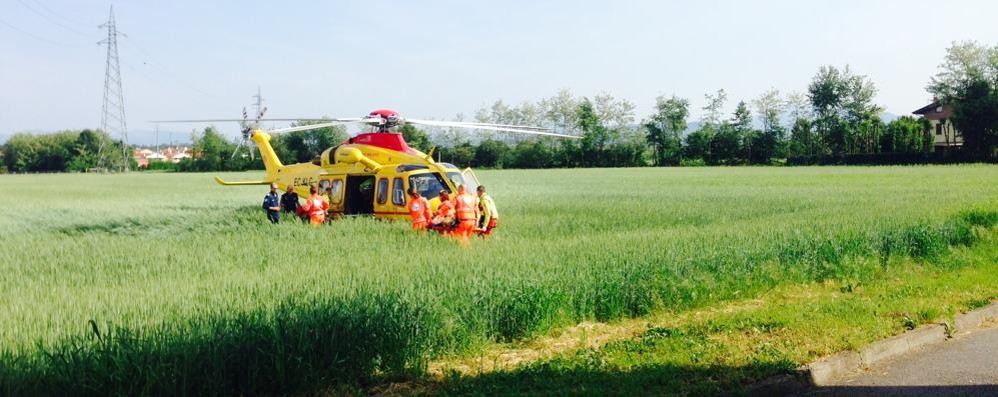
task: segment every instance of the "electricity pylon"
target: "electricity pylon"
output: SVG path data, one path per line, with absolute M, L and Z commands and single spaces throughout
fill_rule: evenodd
M 107 46 L 107 52 L 103 101 L 100 128 L 111 137 L 116 135 L 120 136 L 122 147 L 122 170 L 128 172 L 130 161 L 128 139 L 118 53 L 117 40 L 118 35 L 128 37 L 117 30 L 112 4 L 109 15 L 109 20 L 98 28 L 107 28 L 107 38 L 100 41 L 96 44 Z M 104 148 L 105 140 L 101 140 L 98 152 L 98 169 L 108 165 Z

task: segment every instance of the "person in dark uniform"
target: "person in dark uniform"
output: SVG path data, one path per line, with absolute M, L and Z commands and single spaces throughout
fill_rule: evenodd
M 273 183 L 270 186 L 270 192 L 264 199 L 262 207 L 265 209 L 268 219 L 274 224 L 279 223 L 280 217 L 280 201 L 277 193 L 278 189 L 277 184 Z
M 294 192 L 293 186 L 289 185 L 286 190 L 286 193 L 282 194 L 280 198 L 281 209 L 284 213 L 293 215 L 298 213 L 297 212 L 299 204 L 299 197 L 295 191 Z

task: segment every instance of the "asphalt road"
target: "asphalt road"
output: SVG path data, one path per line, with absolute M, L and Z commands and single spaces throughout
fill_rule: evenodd
M 834 384 L 815 388 L 800 395 L 807 396 L 998 396 L 998 325 L 988 327 L 887 361 L 869 369 L 838 380 Z

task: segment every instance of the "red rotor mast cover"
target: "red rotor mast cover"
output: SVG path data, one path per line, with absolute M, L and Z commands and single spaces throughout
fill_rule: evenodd
M 383 132 L 369 132 L 360 134 L 352 138 L 347 139 L 343 144 L 360 144 L 369 145 L 413 155 L 418 155 L 417 151 L 408 146 L 401 133 Z M 371 112 L 369 116 L 373 117 L 377 116 L 385 120 L 400 118 L 398 112 L 388 109 L 378 109 Z

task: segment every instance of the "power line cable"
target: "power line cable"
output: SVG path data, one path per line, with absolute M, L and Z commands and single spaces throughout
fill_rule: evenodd
M 22 0 L 17 0 L 20 4 L 31 11 L 35 14 L 42 17 L 47 20 L 65 29 L 85 37 L 92 37 L 92 35 L 87 34 L 76 29 L 66 25 L 42 13 Z
M 39 36 L 19 28 L 3 20 L 0 20 L 0 24 L 2 24 L 13 30 L 37 40 L 50 44 L 63 47 L 80 47 L 77 45 L 69 44 L 56 41 Z
M 38 0 L 32 0 L 33 2 L 47 12 L 56 17 L 77 26 L 90 26 L 90 24 L 83 24 L 76 21 L 72 19 L 68 18 L 57 12 L 48 7 L 44 4 Z
M 217 99 L 221 99 L 220 96 L 207 92 L 187 82 L 175 74 L 163 67 L 160 62 L 154 61 L 153 56 L 142 48 L 138 44 L 134 38 L 130 37 L 128 41 L 122 41 L 123 46 L 126 50 L 130 49 L 135 50 L 132 55 L 138 55 L 138 58 L 142 59 L 144 64 L 156 69 L 161 73 L 178 84 L 192 91 L 207 97 Z M 143 54 L 135 54 L 137 51 Z

